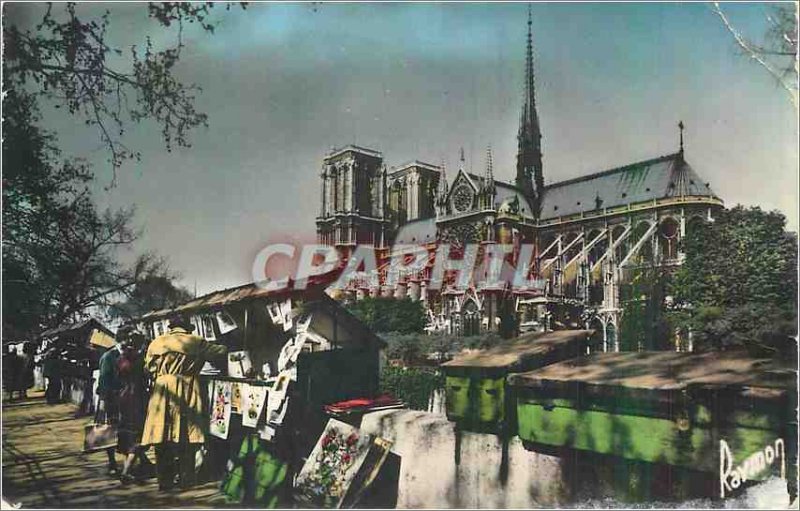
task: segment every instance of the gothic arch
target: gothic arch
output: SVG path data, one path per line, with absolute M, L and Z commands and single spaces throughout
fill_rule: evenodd
M 653 240 L 651 235 L 639 248 L 638 251 L 632 258 L 633 262 L 639 264 L 647 264 L 653 262 Z M 631 234 L 630 249 L 642 238 L 653 225 L 652 221 L 645 219 L 641 219 L 636 222 Z
M 706 217 L 702 215 L 698 214 L 692 214 L 686 221 L 685 225 L 686 229 L 686 234 L 687 236 L 696 229 L 700 226 L 704 226 L 708 223 Z
M 469 297 L 464 302 L 461 308 L 461 317 L 463 328 L 463 336 L 469 336 L 480 334 L 481 318 L 481 309 L 479 305 L 473 297 Z
M 625 231 L 627 227 L 627 224 L 617 224 L 613 226 L 610 226 L 613 243 L 617 244 L 614 250 L 614 257 L 616 262 L 620 262 L 627 252 L 627 248 L 629 241 L 630 234 L 629 233 L 628 238 L 618 243 L 618 241 Z
M 662 219 L 659 225 L 658 231 L 659 237 L 659 248 L 661 259 L 673 260 L 678 257 L 678 246 L 680 238 L 680 222 L 671 216 L 669 216 Z
M 604 346 L 605 328 L 604 323 L 600 317 L 596 316 L 589 321 L 587 329 L 594 330 L 589 340 L 589 349 L 590 353 L 603 351 Z

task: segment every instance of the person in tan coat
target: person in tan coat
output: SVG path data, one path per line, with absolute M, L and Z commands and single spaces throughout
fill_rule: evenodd
M 201 337 L 192 334 L 194 327 L 186 317 L 178 316 L 169 321 L 169 331 L 153 340 L 147 350 L 144 361 L 145 368 L 152 374 L 154 381 L 141 440 L 141 446 L 155 445 L 159 488 L 165 490 L 173 487 L 177 467 L 181 487 L 190 487 L 194 482 L 195 451 L 205 440 L 205 430 L 208 425 L 208 418 L 203 409 L 199 374 L 205 362 L 223 356 L 228 351 L 225 346 L 207 342 Z M 177 457 L 178 467 L 174 466 Z

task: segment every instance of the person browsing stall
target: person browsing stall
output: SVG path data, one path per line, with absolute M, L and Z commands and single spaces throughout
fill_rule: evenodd
M 180 486 L 185 488 L 193 485 L 195 473 L 195 450 L 206 440 L 204 431 L 208 424 L 208 419 L 203 413 L 199 374 L 205 362 L 221 357 L 228 351 L 225 346 L 207 342 L 204 338 L 191 334 L 194 328 L 189 319 L 183 316 L 177 316 L 170 319 L 168 332 L 154 339 L 147 350 L 144 361 L 145 369 L 153 375 L 154 382 L 148 406 L 141 442 L 142 446 L 155 445 L 159 489 L 164 490 L 170 489 L 175 483 L 175 462 L 177 457 Z

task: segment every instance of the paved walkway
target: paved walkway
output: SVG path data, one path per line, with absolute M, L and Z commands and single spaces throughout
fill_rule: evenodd
M 71 404 L 47 405 L 42 394 L 31 393 L 31 398 L 21 402 L 2 403 L 2 496 L 5 501 L 14 505 L 21 504 L 23 508 L 39 507 L 54 508 L 102 508 L 135 507 L 139 508 L 212 507 L 228 507 L 218 491 L 218 482 L 211 482 L 183 492 L 178 491 L 167 493 L 159 492 L 154 478 L 142 484 L 122 485 L 119 481 L 108 476 L 106 472 L 106 453 L 82 454 L 83 427 L 89 419 L 85 417 L 74 418 L 76 407 Z M 118 454 L 118 463 L 123 460 Z

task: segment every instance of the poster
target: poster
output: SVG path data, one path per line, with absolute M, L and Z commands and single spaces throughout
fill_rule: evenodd
M 247 351 L 235 351 L 228 353 L 228 375 L 235 378 L 247 378 L 252 372 L 252 363 Z
M 292 312 L 292 303 L 291 299 L 284 300 L 286 301 L 275 303 L 271 303 L 267 305 L 267 311 L 271 319 L 274 324 L 283 326 L 284 331 L 288 331 L 292 329 L 293 325 Z
M 267 404 L 267 410 L 266 415 L 267 421 L 277 425 L 282 424 L 288 406 L 288 401 L 286 397 L 289 384 L 291 380 L 291 373 L 284 371 L 278 377 L 275 383 L 268 393 L 266 398 Z
M 303 499 L 312 505 L 328 508 L 339 508 L 356 475 L 363 464 L 373 442 L 370 435 L 361 433 L 357 428 L 335 419 L 330 419 L 324 431 L 297 477 L 296 489 Z
M 227 439 L 230 424 L 231 408 L 231 395 L 232 387 L 231 382 L 215 381 L 209 430 L 210 434 L 222 439 Z
M 277 325 L 282 323 L 282 318 L 280 308 L 280 303 L 274 302 L 267 304 L 266 308 L 270 318 L 273 323 Z
M 246 427 L 255 428 L 263 410 L 268 390 L 268 387 L 261 385 L 251 385 L 246 383 L 241 385 L 242 389 L 242 402 L 241 406 L 242 420 L 242 425 Z
M 223 312 L 217 312 L 216 315 L 218 326 L 221 334 L 224 335 L 238 328 L 235 322 L 227 313 Z
M 281 303 L 280 306 L 281 321 L 284 327 L 284 331 L 288 331 L 292 329 L 293 325 L 292 312 L 292 300 L 288 299 Z
M 231 382 L 231 413 L 240 413 L 242 408 L 241 409 L 242 395 L 242 384 L 239 382 Z
M 278 361 L 278 370 L 281 371 L 296 364 L 298 356 L 302 352 L 302 348 L 309 336 L 307 333 L 300 333 L 285 343 L 279 354 Z

